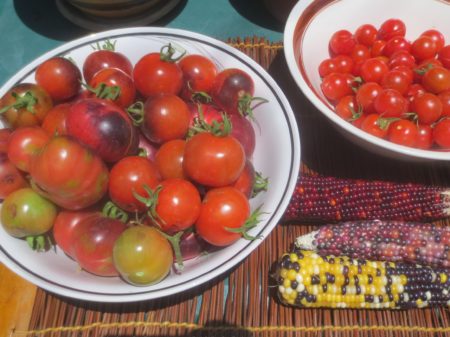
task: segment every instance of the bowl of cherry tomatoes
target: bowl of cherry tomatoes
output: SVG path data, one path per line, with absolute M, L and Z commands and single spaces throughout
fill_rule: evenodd
M 183 30 L 145 27 L 120 29 L 95 34 L 65 44 L 41 56 L 23 68 L 0 88 L 0 155 L 1 159 L 0 182 L 0 261 L 22 277 L 53 293 L 83 300 L 107 302 L 126 302 L 155 299 L 191 289 L 225 272 L 240 262 L 257 247 L 277 224 L 288 204 L 295 185 L 300 163 L 300 140 L 294 114 L 285 96 L 276 83 L 259 64 L 233 47 L 209 37 Z
M 284 37 L 285 55 L 289 69 L 299 88 L 315 106 L 341 133 L 366 149 L 391 157 L 423 161 L 428 160 L 450 161 L 450 28 L 447 23 L 450 7 L 448 2 L 439 0 L 421 1 L 377 1 L 371 0 L 317 1 L 307 0 L 298 2 L 292 10 L 285 26 Z

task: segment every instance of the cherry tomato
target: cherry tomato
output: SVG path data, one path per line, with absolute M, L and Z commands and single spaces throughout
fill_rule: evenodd
M 24 127 L 14 130 L 12 133 L 9 140 L 8 153 L 8 158 L 16 167 L 25 172 L 30 172 L 31 162 L 34 156 L 39 153 L 49 140 L 50 136 L 40 127 Z
M 14 237 L 23 238 L 29 236 L 36 236 L 48 232 L 52 227 L 57 214 L 57 210 L 54 204 L 41 196 L 30 188 L 23 188 L 15 191 L 8 195 L 3 202 L 1 212 L 1 222 L 6 232 Z
M 243 147 L 245 154 L 247 158 L 251 158 L 254 152 L 256 144 L 256 138 L 255 131 L 251 122 L 246 118 L 237 114 L 233 114 L 229 116 L 229 120 L 232 126 L 231 134 L 230 135 L 237 139 Z
M 10 162 L 5 152 L 0 152 L 0 199 L 5 199 L 8 195 L 17 190 L 26 187 L 28 187 L 28 183 L 16 166 Z
M 443 34 L 439 31 L 435 29 L 431 29 L 422 33 L 421 36 L 426 36 L 431 37 L 434 42 L 436 45 L 437 51 L 440 51 L 445 45 L 445 38 Z
M 127 74 L 121 70 L 116 68 L 104 68 L 95 73 L 89 82 L 89 86 L 92 88 L 99 98 L 105 98 L 110 100 L 122 108 L 126 108 L 135 102 L 136 90 L 132 78 Z
M 361 106 L 365 114 L 370 114 L 375 113 L 374 101 L 375 99 L 383 89 L 378 83 L 372 82 L 367 82 L 360 86 L 356 94 L 356 100 L 359 106 Z
M 422 80 L 422 84 L 426 90 L 432 93 L 438 94 L 445 91 L 450 90 L 450 70 L 443 67 L 432 67 L 423 75 Z
M 332 101 L 337 101 L 343 97 L 347 95 L 351 95 L 353 92 L 352 88 L 353 80 L 353 76 L 349 74 L 336 73 L 332 73 L 323 78 L 321 85 L 321 89 L 326 98 Z
M 383 120 L 380 115 L 376 114 L 369 114 L 362 120 L 361 127 L 362 130 L 367 132 L 372 135 L 381 138 L 385 138 L 387 134 L 388 130 L 387 126 L 385 125 L 384 124 Z
M 243 170 L 241 174 L 238 178 L 231 186 L 241 191 L 249 200 L 252 196 L 253 190 L 254 190 L 255 178 L 255 170 L 253 165 L 251 161 L 246 159 L 246 163 Z
M 141 129 L 144 135 L 153 143 L 160 144 L 170 140 L 185 138 L 189 127 L 191 116 L 188 106 L 182 99 L 175 95 L 171 94 L 158 95 L 160 96 L 147 99 L 144 106 L 144 115 Z
M 190 121 L 190 127 L 193 127 L 197 119 L 202 118 L 204 122 L 210 125 L 215 121 L 219 123 L 223 122 L 223 118 L 222 116 L 223 112 L 213 105 L 209 104 L 193 103 L 189 103 L 188 106 L 191 114 Z
M 438 97 L 442 104 L 442 116 L 446 116 L 450 117 L 450 90 L 442 92 L 438 95 Z
M 114 264 L 123 279 L 132 284 L 141 286 L 154 284 L 159 282 L 165 278 L 170 271 L 173 261 L 173 253 L 172 248 L 169 242 L 157 229 L 146 226 L 135 226 L 127 229 L 122 233 L 114 244 L 113 253 L 113 258 Z
M 185 179 L 186 177 L 183 168 L 183 163 L 184 151 L 186 142 L 185 140 L 177 139 L 163 143 L 156 153 L 155 156 L 155 164 L 158 170 L 161 175 L 162 179 L 176 178 Z
M 396 36 L 404 37 L 406 33 L 406 26 L 404 22 L 402 20 L 393 18 L 389 19 L 382 23 L 378 31 L 378 38 L 387 41 Z
M 353 36 L 352 33 L 347 30 L 339 30 L 334 33 L 331 37 L 329 43 L 329 48 L 333 55 L 340 55 L 342 54 L 347 55 L 351 53 L 353 49 L 356 44 L 356 41 Z
M 381 81 L 381 84 L 384 89 L 394 89 L 401 93 L 399 94 L 405 95 L 410 86 L 412 82 L 412 72 L 411 74 L 411 78 L 408 78 L 406 74 L 403 72 L 396 70 L 390 70 L 390 71 L 386 73 L 383 77 Z
M 416 61 L 414 57 L 409 52 L 404 50 L 401 50 L 396 52 L 389 58 L 388 65 L 390 69 L 392 69 L 399 66 L 404 66 L 408 67 L 412 69 L 412 68 L 416 67 Z
M 119 276 L 113 262 L 113 248 L 115 242 L 123 231 L 127 228 L 125 224 L 118 220 L 106 217 L 100 213 L 96 213 L 95 215 L 87 217 L 81 220 L 74 230 L 74 241 L 73 246 L 74 258 L 83 270 L 101 276 Z
M 138 148 L 139 152 L 138 152 L 140 156 L 144 156 L 148 159 L 152 161 L 156 160 L 155 159 L 155 155 L 158 150 L 158 145 L 156 144 L 151 143 L 140 131 L 138 134 Z
M 383 55 L 389 57 L 390 57 L 395 53 L 399 51 L 404 51 L 409 52 L 411 48 L 411 44 L 408 40 L 403 37 L 397 36 L 395 36 L 387 41 L 385 46 L 383 50 Z
M 362 44 L 357 44 L 350 55 L 353 61 L 353 70 L 360 63 L 370 58 L 372 56 L 368 47 Z
M 421 84 L 416 83 L 412 83 L 414 84 L 411 84 L 406 93 L 405 97 L 409 99 L 410 102 L 413 102 L 415 97 L 422 94 L 426 92 L 426 91 Z
M 241 238 L 242 234 L 231 231 L 227 229 L 234 229 L 243 228 L 246 221 L 250 214 L 250 206 L 248 200 L 245 195 L 234 187 L 224 187 L 213 189 L 207 192 L 202 203 L 199 217 L 195 225 L 197 233 L 206 241 L 215 246 L 226 246 L 231 244 Z
M 417 141 L 415 147 L 426 150 L 431 148 L 433 144 L 433 139 L 432 134 L 433 130 L 432 129 L 429 125 L 424 125 L 420 124 L 417 126 L 418 130 Z
M 383 51 L 386 45 L 386 41 L 382 40 L 375 40 L 371 48 L 371 57 L 377 57 L 383 55 Z
M 376 112 L 384 117 L 400 117 L 407 112 L 408 106 L 408 101 L 397 90 L 391 89 L 385 89 L 378 94 L 374 101 L 374 107 Z
M 21 83 L 10 89 L 0 100 L 0 113 L 3 119 L 13 129 L 25 126 L 31 126 L 40 125 L 48 112 L 53 106 L 52 100 L 48 93 L 41 87 L 35 84 L 29 83 Z
M 230 185 L 240 176 L 245 164 L 245 153 L 241 144 L 232 136 L 217 136 L 206 132 L 197 134 L 190 138 L 186 143 L 183 161 L 183 168 L 185 173 L 189 178 L 198 183 L 203 185 L 215 187 Z
M 438 50 L 435 42 L 432 37 L 426 36 L 421 36 L 414 41 L 413 42 L 411 46 L 411 53 L 416 59 L 420 61 L 425 59 L 434 58 L 437 53 Z
M 439 51 L 438 55 L 438 59 L 442 64 L 445 68 L 450 69 L 450 45 L 446 45 Z
M 373 82 L 380 83 L 383 77 L 389 70 L 388 66 L 384 62 L 377 58 L 370 58 L 362 63 L 360 70 L 360 75 L 365 82 Z
M 442 103 L 439 98 L 435 95 L 431 93 L 426 92 L 426 93 L 419 95 L 415 96 L 412 106 L 413 106 L 413 110 L 417 113 L 419 122 L 423 124 L 431 124 L 437 120 L 438 120 L 442 113 Z
M 130 76 L 132 76 L 133 72 L 133 66 L 129 59 L 123 54 L 112 50 L 96 50 L 88 55 L 85 60 L 83 64 L 83 70 L 82 70 L 85 81 L 89 83 L 91 79 L 96 73 L 102 69 L 107 68 L 115 68 L 121 70 Z
M 209 244 L 199 237 L 198 234 L 192 231 L 193 232 L 187 232 L 182 235 L 180 242 L 180 249 L 183 261 L 195 258 L 199 256 L 208 250 Z
M 51 139 L 42 150 L 34 158 L 31 164 L 31 176 L 39 193 L 48 198 L 58 205 L 70 210 L 76 210 L 88 207 L 94 204 L 104 196 L 107 190 L 108 182 L 108 169 L 98 156 L 74 140 L 65 136 L 58 136 Z
M 170 94 L 177 95 L 181 90 L 183 83 L 183 73 L 177 64 L 171 61 L 162 60 L 160 53 L 149 53 L 142 57 L 136 64 L 133 73 L 133 77 L 136 88 L 144 97 L 153 97 L 160 94 Z
M 434 58 L 430 58 L 432 59 L 427 59 L 420 62 L 414 69 L 414 74 L 413 72 L 415 82 L 420 83 L 422 82 L 422 79 L 426 72 L 427 72 L 434 67 L 442 67 L 442 64 L 438 59 Z
M 68 114 L 70 110 L 71 104 L 69 103 L 62 103 L 55 106 L 48 112 L 43 121 L 41 127 L 46 131 L 49 136 L 62 135 L 67 135 L 66 123 L 66 119 Z
M 171 234 L 184 230 L 192 226 L 199 216 L 201 204 L 201 198 L 198 190 L 192 183 L 186 180 L 177 178 L 170 178 L 161 182 L 157 198 L 157 201 L 155 210 L 157 216 L 153 219 L 164 232 Z
M 354 34 L 354 38 L 355 38 L 357 42 L 368 47 L 371 47 L 375 41 L 377 36 L 377 30 L 373 25 L 369 24 L 363 24 L 357 28 Z
M 1 128 L 0 131 L 0 153 L 5 152 L 7 152 L 8 148 L 9 138 L 13 130 L 9 128 Z
M 71 61 L 63 57 L 52 57 L 39 65 L 36 70 L 35 75 L 36 83 L 42 87 L 50 96 L 54 102 L 66 100 L 77 95 L 81 87 L 81 73 L 77 66 Z
M 154 189 L 160 182 L 161 178 L 156 166 L 153 162 L 144 157 L 134 156 L 129 156 L 123 158 L 114 165 L 110 171 L 109 184 L 109 196 L 114 203 L 124 210 L 130 212 L 143 212 L 147 211 L 147 206 L 136 198 L 136 194 L 143 197 L 149 197 L 146 188 Z
M 124 110 L 110 101 L 94 98 L 88 98 L 76 102 L 72 105 L 66 120 L 67 133 L 91 149 L 107 162 L 116 162 L 132 151 L 132 146 L 137 148 L 138 144 L 137 132 L 128 115 Z
M 450 121 L 449 117 L 444 119 L 440 120 L 435 126 L 433 130 L 433 138 L 435 143 L 439 146 L 444 149 L 450 149 Z
M 320 77 L 324 77 L 332 73 L 337 72 L 336 68 L 336 64 L 335 60 L 330 58 L 331 59 L 326 59 L 322 61 L 319 65 L 319 73 Z
M 336 114 L 342 118 L 347 121 L 351 121 L 356 118 L 359 111 L 358 104 L 355 96 L 353 95 L 349 95 L 342 98 L 341 98 L 335 108 L 335 110 Z
M 213 82 L 218 72 L 216 65 L 208 58 L 202 55 L 196 54 L 192 54 L 183 57 L 178 64 L 183 74 L 183 87 L 180 96 L 186 100 L 191 100 L 193 93 L 200 92 L 210 93 L 213 85 Z
M 402 73 L 406 79 L 406 82 L 410 83 L 410 86 L 413 82 L 414 78 L 414 74 L 412 69 L 404 65 L 399 65 L 401 66 L 397 66 L 391 69 L 393 71 L 398 71 Z
M 336 72 L 343 73 L 351 73 L 353 69 L 354 65 L 354 61 L 353 61 L 352 57 L 351 57 L 347 55 L 338 55 L 334 57 L 334 61 L 336 64 Z
M 416 146 L 418 136 L 418 132 L 416 124 L 408 120 L 402 119 L 391 123 L 388 129 L 388 134 L 387 139 L 392 142 L 401 145 L 412 147 Z

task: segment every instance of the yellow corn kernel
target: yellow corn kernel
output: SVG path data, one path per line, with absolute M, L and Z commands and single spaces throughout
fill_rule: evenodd
M 296 279 L 297 272 L 293 269 L 292 269 L 288 271 L 287 274 L 287 278 L 292 281 Z
M 335 280 L 334 284 L 338 286 L 340 286 L 344 284 L 345 282 L 345 277 L 341 274 L 335 274 Z
M 407 278 L 407 276 L 402 274 L 402 275 L 399 276 L 399 280 L 402 285 L 406 285 L 408 281 Z
M 280 276 L 284 278 L 286 278 L 288 271 L 287 269 L 283 268 L 280 270 Z
M 311 276 L 309 275 L 305 275 L 303 278 L 303 283 L 305 286 L 306 287 L 310 286 L 311 284 Z
M 320 284 L 323 284 L 321 285 L 326 284 L 327 284 L 327 277 L 325 273 L 321 273 L 319 274 Z
M 441 283 L 446 283 L 448 279 L 448 278 L 447 274 L 443 273 L 440 273 L 440 279 Z
M 286 278 L 285 280 L 284 278 L 283 285 L 285 288 L 290 288 L 291 286 L 291 282 L 290 280 Z
M 298 294 L 297 291 L 293 290 L 289 295 L 290 299 L 291 299 L 295 300 Z
M 289 255 L 291 262 L 296 262 L 298 261 L 298 257 L 297 254 L 293 253 L 292 253 Z
M 368 274 L 362 274 L 358 275 L 359 286 L 360 285 L 367 285 L 368 283 Z

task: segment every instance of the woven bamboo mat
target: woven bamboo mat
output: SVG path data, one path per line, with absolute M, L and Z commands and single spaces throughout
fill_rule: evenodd
M 395 336 L 450 336 L 450 311 L 446 308 L 439 308 L 401 311 L 323 310 L 295 309 L 281 305 L 275 298 L 269 275 L 271 266 L 282 253 L 288 249 L 296 236 L 313 230 L 313 226 L 292 223 L 279 225 L 249 257 L 228 273 L 188 292 L 161 299 L 137 303 L 117 304 L 87 303 L 59 297 L 39 289 L 37 293 L 30 325 L 28 331 L 16 331 L 13 336 L 192 336 L 343 336 L 347 337 L 366 336 L 380 337 Z M 298 91 L 290 76 L 285 62 L 281 43 L 271 43 L 261 38 L 228 40 L 229 44 L 243 51 L 262 65 L 277 81 L 285 92 L 292 105 L 299 123 L 302 147 L 302 169 L 306 171 L 313 170 L 323 174 L 344 177 L 420 182 L 430 184 L 445 184 L 450 187 L 450 171 L 448 165 L 434 164 L 406 163 L 395 159 L 389 160 L 364 151 L 337 133 L 314 109 Z

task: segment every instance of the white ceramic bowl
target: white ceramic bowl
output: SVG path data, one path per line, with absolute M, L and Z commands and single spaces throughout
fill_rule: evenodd
M 441 0 L 312 0 L 300 0 L 291 11 L 285 26 L 284 37 L 284 43 L 285 55 L 289 69 L 298 86 L 307 97 L 342 133 L 356 143 L 367 149 L 389 157 L 423 161 L 429 160 L 450 161 L 450 152 L 425 150 L 421 150 L 395 144 L 368 134 L 347 122 L 334 113 L 332 107 L 324 96 L 320 88 L 321 79 L 318 72 L 319 63 L 329 57 L 328 42 L 333 33 L 341 29 L 346 29 L 353 33 L 361 24 L 369 23 L 378 28 L 385 21 L 391 18 L 397 18 L 404 21 L 407 29 L 406 38 L 411 40 L 416 38 L 424 31 L 430 29 L 439 29 L 450 41 L 450 2 Z
M 146 53 L 159 51 L 161 47 L 169 42 L 181 46 L 189 53 L 200 53 L 209 57 L 221 68 L 237 67 L 249 73 L 255 82 L 255 96 L 267 98 L 269 102 L 255 109 L 255 116 L 258 122 L 256 145 L 253 161 L 255 168 L 270 179 L 269 190 L 250 201 L 253 209 L 262 204 L 262 221 L 249 233 L 263 238 L 252 241 L 241 239 L 232 245 L 207 255 L 188 261 L 182 274 L 178 275 L 173 273 L 156 285 L 141 287 L 129 285 L 117 277 L 108 278 L 95 276 L 80 270 L 76 263 L 70 259 L 60 250 L 38 253 L 31 251 L 24 241 L 9 236 L 0 225 L 0 261 L 22 277 L 49 291 L 65 296 L 86 300 L 108 302 L 121 302 L 145 300 L 162 297 L 193 288 L 225 272 L 237 264 L 255 249 L 277 224 L 287 206 L 295 186 L 300 164 L 300 142 L 295 118 L 287 99 L 276 83 L 264 69 L 248 56 L 224 43 L 206 36 L 182 30 L 149 27 L 120 29 L 92 35 L 65 44 L 43 55 L 25 67 L 9 80 L 0 90 L 0 96 L 4 95 L 7 90 L 19 82 L 34 82 L 34 71 L 41 62 L 55 55 L 70 56 L 80 67 L 85 58 L 92 50 L 91 46 L 106 39 L 116 40 L 116 50 L 128 56 L 133 64 Z

